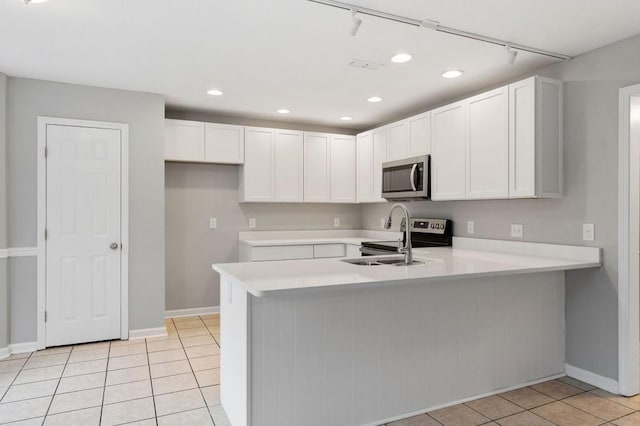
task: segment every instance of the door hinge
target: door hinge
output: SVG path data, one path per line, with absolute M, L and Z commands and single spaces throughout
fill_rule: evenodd
M 48 314 L 47 316 L 47 311 L 45 311 L 44 314 L 44 321 L 47 322 Z
M 44 239 L 47 240 L 48 234 L 47 230 L 45 227 L 44 234 Z
M 49 147 L 45 146 L 44 151 L 44 157 L 47 158 L 48 156 L 48 148 Z

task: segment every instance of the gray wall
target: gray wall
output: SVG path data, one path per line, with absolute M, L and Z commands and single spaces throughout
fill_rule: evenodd
M 640 35 L 594 51 L 575 59 L 538 70 L 536 74 L 565 80 L 564 135 L 565 196 L 558 200 L 524 200 L 437 202 L 412 202 L 409 206 L 413 215 L 422 216 L 449 217 L 456 221 L 455 235 L 466 236 L 466 220 L 475 220 L 475 237 L 510 239 L 510 223 L 524 223 L 524 240 L 531 241 L 599 246 L 604 250 L 604 265 L 601 269 L 567 272 L 566 301 L 566 347 L 567 363 L 604 376 L 616 379 L 618 374 L 617 331 L 618 324 L 617 293 L 618 115 L 618 88 L 640 81 Z M 379 229 L 379 219 L 388 211 L 388 205 L 363 206 L 362 221 L 364 228 Z M 582 223 L 595 223 L 596 242 L 591 243 L 582 241 Z
M 238 231 L 248 231 L 248 218 L 256 218 L 258 230 L 334 229 L 332 220 L 336 216 L 340 218 L 340 229 L 352 229 L 360 227 L 360 207 L 356 205 L 340 204 L 279 204 L 239 203 L 238 182 L 239 166 L 167 162 L 165 167 L 166 253 L 166 309 L 171 310 L 212 306 L 219 306 L 219 275 L 211 270 L 211 263 L 234 262 L 238 260 Z M 209 217 L 217 217 L 217 229 L 209 229 Z
M 38 115 L 69 118 L 129 123 L 129 245 L 130 249 L 129 268 L 129 329 L 141 329 L 163 326 L 164 308 L 164 165 L 163 157 L 164 109 L 163 97 L 158 95 L 9 77 L 7 90 L 7 116 L 9 125 L 7 134 L 8 184 L 7 198 L 8 212 L 8 243 L 10 247 L 32 247 L 36 245 L 36 206 L 37 202 L 36 173 L 36 121 Z M 36 340 L 35 305 L 35 258 L 16 258 L 9 261 L 10 288 L 12 305 L 11 330 L 11 343 L 17 343 Z
M 7 248 L 6 241 L 6 87 L 7 79 L 5 75 L 0 72 L 0 249 Z M 7 263 L 6 259 L 0 259 L 0 349 L 7 347 L 9 343 L 9 296 L 7 282 Z

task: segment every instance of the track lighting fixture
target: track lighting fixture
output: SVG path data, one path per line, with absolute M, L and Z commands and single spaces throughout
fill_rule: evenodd
M 362 23 L 362 19 L 358 17 L 358 13 L 356 9 L 352 9 L 351 11 L 352 15 L 352 25 L 350 31 L 350 35 L 355 37 Z
M 510 45 L 506 45 L 505 47 L 507 52 L 508 58 L 508 63 L 511 67 L 515 64 L 516 58 L 518 54 L 518 51 L 514 50 Z
M 365 7 L 336 0 L 307 0 L 307 1 L 344 10 L 351 11 L 354 17 L 351 32 L 353 36 L 357 31 L 362 21 L 354 15 L 366 15 L 390 21 L 397 22 L 411 26 L 429 29 L 435 31 L 494 45 L 509 46 L 511 50 L 523 51 L 562 60 L 570 60 L 572 56 L 520 44 L 479 34 L 442 25 L 437 21 L 426 19 L 420 20 L 412 18 Z M 514 62 L 518 52 L 508 53 L 513 56 Z

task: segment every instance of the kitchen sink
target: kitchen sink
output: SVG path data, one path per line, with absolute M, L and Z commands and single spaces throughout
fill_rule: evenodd
M 411 266 L 404 263 L 404 256 L 376 256 L 374 257 L 366 257 L 351 259 L 342 259 L 341 261 L 352 264 L 362 266 L 382 266 L 386 265 L 399 266 Z M 422 264 L 425 262 L 414 260 L 411 265 Z

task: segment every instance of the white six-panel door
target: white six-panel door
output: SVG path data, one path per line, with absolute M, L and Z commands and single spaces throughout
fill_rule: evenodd
M 120 130 L 60 125 L 46 125 L 47 160 L 46 165 L 46 346 L 52 346 L 120 338 L 121 332 L 121 162 L 122 136 Z

